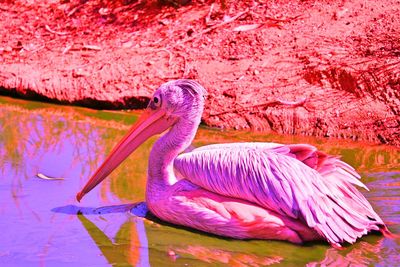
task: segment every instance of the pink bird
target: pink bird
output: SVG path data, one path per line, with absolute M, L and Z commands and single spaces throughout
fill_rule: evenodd
M 352 167 L 335 157 L 329 156 L 309 145 L 285 145 L 273 143 L 235 143 L 208 145 L 186 152 L 194 138 L 202 115 L 206 91 L 200 84 L 191 80 L 176 80 L 161 85 L 156 91 L 145 112 L 124 138 L 117 145 L 77 196 L 78 201 L 105 178 L 127 157 L 139 146 L 151 136 L 170 130 L 156 141 L 150 153 L 146 197 L 148 208 L 156 216 L 162 220 L 222 236 L 240 239 L 266 239 L 285 240 L 295 243 L 301 243 L 313 240 L 327 240 L 332 246 L 339 247 L 345 242 L 352 243 L 362 236 L 373 230 L 389 235 L 388 229 L 363 195 L 356 189 L 355 185 L 366 188 L 359 180 L 360 176 Z

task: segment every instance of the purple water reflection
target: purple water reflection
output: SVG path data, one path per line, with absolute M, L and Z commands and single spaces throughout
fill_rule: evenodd
M 372 265 L 385 266 L 394 262 L 399 262 L 400 242 L 377 235 L 370 235 L 339 252 L 323 243 L 315 243 L 304 246 L 298 246 L 284 242 L 271 241 L 245 241 L 229 240 L 143 218 L 146 212 L 145 206 L 125 202 L 120 194 L 137 194 L 136 188 L 144 182 L 138 178 L 145 176 L 146 151 L 139 155 L 142 161 L 135 162 L 121 170 L 122 176 L 139 176 L 130 183 L 115 184 L 115 180 L 109 180 L 86 196 L 84 202 L 76 203 L 75 195 L 115 142 L 115 129 L 105 126 L 108 122 L 95 123 L 88 116 L 78 115 L 70 110 L 64 111 L 62 107 L 30 110 L 21 105 L 0 106 L 0 158 L 1 162 L 0 197 L 0 266 L 108 266 L 112 264 L 142 266 L 189 265 L 193 266 L 212 264 L 246 266 L 261 266 L 280 263 L 315 266 L 326 265 L 335 266 Z M 364 173 L 370 192 L 363 192 L 395 233 L 400 233 L 400 170 L 393 170 L 394 161 L 390 161 L 392 172 Z M 368 169 L 365 151 L 352 152 L 347 148 L 346 157 L 353 156 Z M 37 177 L 38 172 L 53 177 L 60 177 L 64 180 L 44 180 Z M 210 140 L 210 133 L 202 130 L 199 135 L 202 140 Z M 373 146 L 371 156 L 375 153 L 389 154 L 385 149 L 381 153 Z M 377 169 L 384 169 L 384 162 Z M 140 192 L 137 197 L 144 200 Z M 397 157 L 391 153 L 389 158 Z M 224 137 L 218 132 L 218 138 Z
M 0 263 L 14 265 L 38 264 L 49 265 L 53 263 L 69 265 L 73 263 L 97 265 L 107 264 L 107 260 L 100 255 L 99 249 L 89 236 L 82 234 L 82 224 L 77 220 L 76 213 L 69 215 L 51 212 L 55 207 L 64 206 L 69 203 L 76 204 L 75 194 L 81 186 L 84 180 L 104 157 L 104 149 L 100 137 L 105 130 L 94 126 L 90 123 L 71 121 L 62 116 L 40 113 L 15 112 L 4 109 L 0 112 L 1 130 L 8 139 L 3 139 L 0 145 L 2 159 L 0 187 L 0 226 L 2 230 L 0 246 Z M 92 194 L 85 200 L 85 204 L 94 206 L 101 204 L 96 194 Z M 38 172 L 53 177 L 62 177 L 64 180 L 44 180 L 37 177 Z M 99 255 L 96 257 L 87 257 L 88 254 Z M 113 226 L 117 219 L 117 217 L 113 219 Z M 119 229 L 118 223 L 114 228 Z M 123 216 L 120 220 L 126 220 Z M 13 146 L 9 147 L 10 142 Z

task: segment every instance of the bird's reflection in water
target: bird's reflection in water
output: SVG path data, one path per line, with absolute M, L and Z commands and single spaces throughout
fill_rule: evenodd
M 220 249 L 207 248 L 203 246 L 197 245 L 189 245 L 185 248 L 178 248 L 177 252 L 182 255 L 189 255 L 199 260 L 209 263 L 221 263 L 236 267 L 243 266 L 251 266 L 255 267 L 262 266 L 266 266 L 277 263 L 281 262 L 283 258 L 280 256 L 267 256 L 265 257 L 252 254 L 228 251 Z
M 108 206 L 95 209 L 88 208 L 78 211 L 77 216 L 90 236 L 101 251 L 103 255 L 111 265 L 138 266 L 149 266 L 148 247 L 146 234 L 143 219 L 137 216 L 133 216 L 129 214 L 130 210 L 135 207 L 135 204 L 128 204 L 126 205 Z M 90 214 L 98 214 L 100 219 L 105 222 L 106 222 L 105 227 L 98 226 L 88 218 Z M 121 213 L 127 213 L 127 216 L 121 216 Z M 118 217 L 123 220 L 115 220 Z M 112 215 L 117 212 L 116 216 Z
M 325 258 L 318 262 L 311 262 L 307 264 L 307 267 L 324 266 L 336 267 L 351 266 L 370 266 L 374 262 L 381 262 L 384 260 L 382 254 L 381 256 L 381 251 L 383 247 L 383 243 L 385 239 L 381 237 L 376 237 L 379 239 L 374 242 L 370 242 L 360 241 L 344 250 L 339 250 L 332 248 L 327 249 L 325 253 Z
M 382 261 L 381 251 L 385 238 L 378 236 L 371 236 L 368 241 L 361 240 L 355 244 L 341 250 L 335 249 L 323 244 L 309 244 L 305 246 L 299 246 L 277 241 L 259 241 L 264 245 L 270 242 L 279 248 L 264 251 L 262 247 L 257 248 L 258 252 L 253 254 L 254 250 L 246 251 L 246 242 L 252 246 L 252 241 L 227 240 L 205 234 L 208 237 L 198 238 L 199 233 L 188 230 L 176 229 L 170 225 L 160 225 L 158 220 L 147 213 L 147 208 L 144 202 L 136 204 L 129 204 L 96 208 L 79 208 L 77 216 L 83 226 L 109 263 L 113 265 L 146 266 L 163 264 L 170 265 L 181 265 L 187 263 L 217 264 L 225 266 L 266 266 L 285 262 L 285 258 L 293 258 L 293 252 L 299 253 L 299 264 L 312 267 L 317 266 L 368 266 L 372 261 L 377 262 Z M 315 259 L 311 261 L 309 257 L 301 258 L 302 253 L 306 253 L 314 250 L 314 246 L 322 247 L 322 253 L 315 253 Z M 288 251 L 280 249 L 278 245 L 289 246 Z M 231 246 L 227 247 L 227 241 Z M 69 207 L 72 213 L 73 208 Z M 163 230 L 166 226 L 169 229 Z
M 226 264 L 230 266 L 264 266 L 280 262 L 283 258 L 279 256 L 261 256 L 248 253 L 231 251 L 219 248 L 203 246 L 202 241 L 189 234 L 184 243 L 180 238 L 177 245 L 174 236 L 167 231 L 160 237 L 164 239 L 161 243 L 157 240 L 151 240 L 150 248 L 146 233 L 155 229 L 161 229 L 157 219 L 148 214 L 144 202 L 136 204 L 128 205 L 109 206 L 98 208 L 79 208 L 75 206 L 68 206 L 56 209 L 59 212 L 77 212 L 77 216 L 83 226 L 109 263 L 113 265 L 149 266 L 151 261 L 149 258 L 149 252 L 159 253 L 159 250 L 165 249 L 164 258 L 171 264 L 179 264 L 188 260 L 192 263 L 193 259 L 207 263 L 215 263 Z M 112 220 L 107 220 L 106 216 L 108 216 L 113 213 L 118 213 L 119 218 L 124 211 L 127 215 L 123 223 Z M 100 215 L 101 220 L 109 222 L 104 227 L 96 225 L 90 218 L 90 215 Z M 161 244 L 168 241 L 172 242 L 166 247 Z M 157 247 L 152 247 L 155 243 Z M 156 237 L 157 235 L 150 235 Z

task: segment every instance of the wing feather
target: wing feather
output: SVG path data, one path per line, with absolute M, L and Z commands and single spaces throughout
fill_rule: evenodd
M 278 144 L 256 143 L 235 143 L 237 144 L 210 145 L 179 155 L 174 162 L 175 169 L 186 179 L 203 188 L 221 195 L 238 198 L 249 201 L 289 217 L 304 221 L 309 227 L 313 228 L 331 243 L 337 245 L 344 241 L 353 242 L 360 236 L 372 229 L 378 229 L 378 225 L 383 223 L 367 201 L 353 185 L 364 186 L 359 180 L 359 176 L 352 167 L 334 157 L 330 157 L 311 146 L 305 145 L 292 145 L 286 146 Z

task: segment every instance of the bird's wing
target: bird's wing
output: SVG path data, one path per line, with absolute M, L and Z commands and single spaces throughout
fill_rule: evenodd
M 328 155 L 325 153 L 320 151 L 314 146 L 306 144 L 296 144 L 284 145 L 277 143 L 253 142 L 244 142 L 242 143 L 233 143 L 215 144 L 204 146 L 197 148 L 193 148 L 184 152 L 198 151 L 202 151 L 214 149 L 254 149 L 262 151 L 268 151 L 272 149 L 275 152 L 295 158 L 311 168 L 317 170 L 322 176 L 327 177 L 333 175 L 340 179 L 344 179 L 349 183 L 368 189 L 359 179 L 362 177 L 355 171 L 353 167 L 342 161 L 337 157 Z
M 288 146 L 276 144 L 256 143 L 238 143 L 236 144 L 212 145 L 196 149 L 190 152 L 179 155 L 174 162 L 174 166 L 179 175 L 203 188 L 218 194 L 246 200 L 290 217 L 302 220 L 310 227 L 315 229 L 331 243 L 337 245 L 345 241 L 352 243 L 359 237 L 371 230 L 377 230 L 382 221 L 359 191 L 352 184 L 361 184 L 358 180 L 358 174 L 348 165 L 332 157 L 328 157 L 322 162 L 315 161 L 310 150 L 313 146 L 301 145 Z

